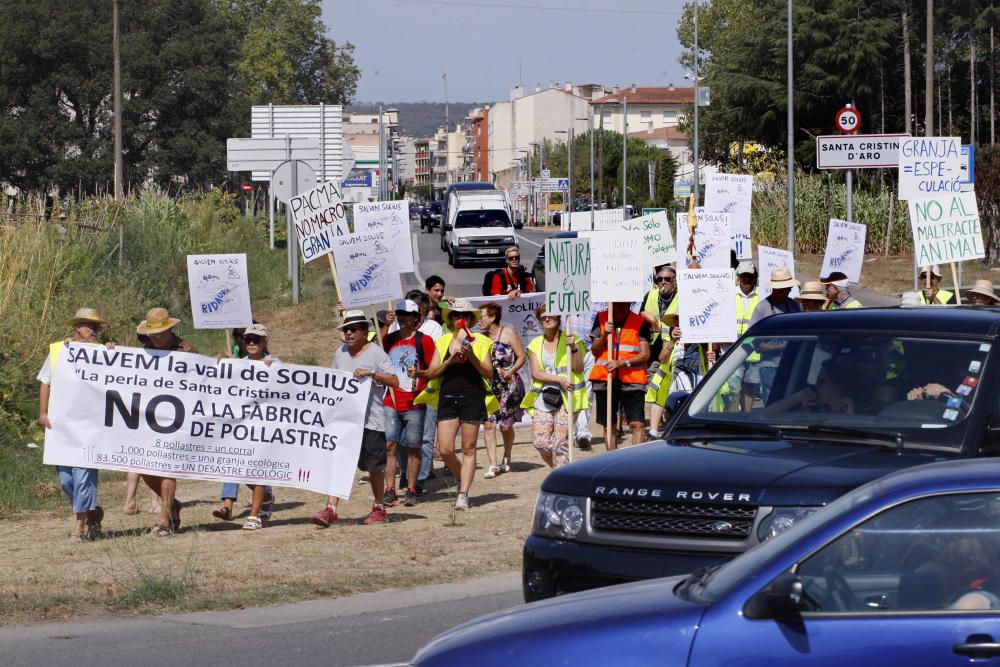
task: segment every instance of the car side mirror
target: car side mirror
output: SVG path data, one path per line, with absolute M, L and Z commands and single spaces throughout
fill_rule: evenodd
M 745 617 L 753 619 L 785 618 L 798 616 L 807 606 L 806 602 L 808 595 L 800 578 L 791 572 L 785 572 L 774 580 L 770 584 L 755 595 L 747 604 L 744 610 Z
M 682 410 L 686 402 L 690 395 L 690 392 L 686 391 L 674 391 L 669 394 L 665 406 L 666 412 L 666 416 L 668 419 Z
M 453 229 L 453 225 L 451 223 L 445 222 L 441 224 L 444 231 L 450 231 Z

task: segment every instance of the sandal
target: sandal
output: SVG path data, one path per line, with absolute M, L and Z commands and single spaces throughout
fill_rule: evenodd
M 246 520 L 242 528 L 244 530 L 259 530 L 263 528 L 263 524 L 260 518 L 256 516 L 250 515 Z
M 500 467 L 491 465 L 488 470 L 484 475 L 484 479 L 491 479 L 497 477 L 502 471 Z
M 173 535 L 174 531 L 170 525 L 158 524 L 150 529 L 149 535 L 157 537 L 165 537 Z
M 232 516 L 232 508 L 225 506 L 219 508 L 212 511 L 212 515 L 221 520 L 226 521 L 231 521 L 233 517 Z

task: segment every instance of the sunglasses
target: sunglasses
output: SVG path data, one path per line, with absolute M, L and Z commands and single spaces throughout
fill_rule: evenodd
M 665 283 L 670 283 L 674 282 L 674 278 L 667 276 L 657 276 L 653 279 L 656 284 Z
M 362 327 L 358 326 L 347 326 L 342 329 L 344 333 L 357 333 L 367 330 Z
M 520 255 L 511 255 L 506 257 L 508 261 L 515 260 L 519 261 L 521 259 Z
M 258 345 L 264 340 L 261 337 L 254 335 L 245 336 L 241 337 L 246 344 L 253 344 Z
M 542 321 L 555 321 L 559 320 L 559 316 L 549 315 L 544 315 L 539 318 Z

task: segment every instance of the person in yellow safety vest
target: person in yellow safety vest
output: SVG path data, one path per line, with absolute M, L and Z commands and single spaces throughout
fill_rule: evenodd
M 749 329 L 752 316 L 760 300 L 758 289 L 758 272 L 753 262 L 744 260 L 739 263 L 736 269 L 738 289 L 735 293 L 737 317 L 737 336 L 741 336 Z M 743 382 L 747 364 L 755 364 L 760 362 L 760 353 L 752 352 L 748 356 L 744 364 L 732 375 L 728 389 L 730 405 L 730 410 L 736 412 L 749 412 L 754 398 L 752 391 L 756 388 Z
M 415 376 L 430 382 L 414 401 L 414 405 L 429 404 L 437 410 L 438 451 L 459 484 L 455 510 L 469 509 L 469 492 L 474 478 L 476 465 L 476 448 L 480 426 L 487 416 L 499 410 L 499 401 L 493 393 L 488 379 L 493 377 L 492 353 L 493 341 L 488 337 L 468 330 L 480 319 L 480 313 L 468 299 L 458 298 L 443 310 L 444 319 L 450 324 L 449 331 L 438 339 L 436 347 L 441 364 L 434 368 L 415 372 Z M 461 433 L 462 461 L 455 455 L 455 438 Z
M 919 293 L 919 301 L 921 305 L 943 305 L 955 303 L 955 295 L 950 291 L 939 289 L 942 278 L 939 265 L 928 266 L 920 267 L 919 278 L 919 283 L 921 290 Z M 928 273 L 930 274 L 929 285 L 928 284 Z
M 664 340 L 659 359 L 660 367 L 651 379 L 645 397 L 646 402 L 660 406 L 662 412 L 671 391 L 682 390 L 690 391 L 707 372 L 711 361 L 714 362 L 714 352 L 705 353 L 708 346 L 702 344 L 688 345 L 679 343 L 682 334 L 675 316 L 673 316 L 670 337 Z M 671 316 L 665 316 L 664 319 L 670 320 Z
M 584 371 L 583 354 L 584 350 L 583 341 L 575 335 L 567 336 L 561 329 L 561 317 L 557 315 L 546 315 L 544 303 L 534 310 L 544 333 L 530 341 L 527 347 L 530 367 L 533 382 L 521 405 L 532 415 L 532 433 L 534 446 L 549 467 L 556 468 L 569 463 L 569 450 L 568 433 L 570 416 L 567 410 L 567 400 L 571 401 L 572 412 L 575 416 L 589 406 Z M 567 365 L 571 365 L 571 373 L 567 376 Z
M 75 516 L 74 526 L 69 535 L 71 542 L 91 541 L 100 536 L 100 529 L 104 509 L 97 505 L 98 473 L 96 469 L 71 466 L 56 466 L 60 485 L 70 500 Z M 99 344 L 97 334 L 106 323 L 96 309 L 80 308 L 68 323 L 73 329 L 73 336 L 50 344 L 48 355 L 37 376 L 40 383 L 38 424 L 47 430 L 53 427 L 48 413 L 52 382 L 58 362 L 69 342 Z
M 660 437 L 660 426 L 663 419 L 664 408 L 662 404 L 648 399 L 650 395 L 655 396 L 657 391 L 650 385 L 659 373 L 661 366 L 660 353 L 665 342 L 669 340 L 670 327 L 664 322 L 664 318 L 671 318 L 675 320 L 679 312 L 679 300 L 676 287 L 676 270 L 668 265 L 662 265 L 655 268 L 654 287 L 646 296 L 641 314 L 651 327 L 650 356 L 652 360 L 648 368 L 647 401 L 649 405 L 650 435 L 655 438 Z
M 824 277 L 821 277 L 819 282 L 826 286 L 827 296 L 829 300 L 828 310 L 848 309 L 859 308 L 863 307 L 861 303 L 854 297 L 851 294 L 848 288 L 849 280 L 846 274 L 835 271 Z
M 623 407 L 631 432 L 633 445 L 644 442 L 645 417 L 644 412 L 644 397 L 646 389 L 651 327 L 643 317 L 631 311 L 632 304 L 628 302 L 614 302 L 610 319 L 607 311 L 599 313 L 591 332 L 592 344 L 591 351 L 595 359 L 595 365 L 590 374 L 597 412 L 597 422 L 604 427 L 606 450 L 617 449 L 617 429 L 615 423 L 607 424 L 608 382 L 611 381 L 611 409 L 612 421 L 617 416 L 619 407 Z

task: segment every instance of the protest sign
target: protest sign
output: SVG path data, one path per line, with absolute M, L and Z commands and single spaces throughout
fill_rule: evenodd
M 333 239 L 332 249 L 342 291 L 340 297 L 346 309 L 401 299 L 403 293 L 395 256 L 394 243 L 390 235 L 383 231 L 338 236 Z
M 767 285 L 774 270 L 778 268 L 787 268 L 793 278 L 795 277 L 794 258 L 793 253 L 787 250 L 757 245 L 758 255 L 758 267 L 759 284 L 758 288 L 761 298 L 766 298 L 772 291 Z M 794 287 L 789 295 L 793 298 L 799 294 L 799 287 Z
M 495 302 L 501 307 L 500 321 L 503 326 L 510 327 L 520 338 L 525 349 L 531 340 L 542 334 L 542 329 L 535 315 L 535 311 L 538 306 L 546 304 L 546 293 L 542 292 L 525 293 L 512 300 L 505 297 L 490 296 L 484 297 L 475 297 L 468 299 L 477 309 L 486 303 Z M 518 372 L 527 388 L 531 386 L 530 363 L 525 363 Z M 529 418 L 525 417 L 524 422 Z
M 986 257 L 975 192 L 963 192 L 950 195 L 943 195 L 935 198 L 909 201 L 909 212 L 915 247 L 915 262 L 918 267 L 955 262 Z
M 644 266 L 646 270 L 651 272 L 656 266 L 674 262 L 676 258 L 676 249 L 669 219 L 665 211 L 660 211 L 621 222 L 622 231 L 640 232 L 643 236 L 644 250 Z
M 927 198 L 961 192 L 964 177 L 962 172 L 964 160 L 962 154 L 961 139 L 957 137 L 913 137 L 900 139 L 898 172 L 899 186 L 898 199 L 903 200 Z
M 288 202 L 289 212 L 300 245 L 303 262 L 308 262 L 331 252 L 334 237 L 348 234 L 347 212 L 336 184 L 331 180 L 303 194 L 290 198 Z
M 371 381 L 328 368 L 216 358 L 201 355 L 121 347 L 110 349 L 97 345 L 70 344 L 61 354 L 54 373 L 49 413 L 53 427 L 45 432 L 45 464 L 118 470 L 209 481 L 270 484 L 307 490 L 349 498 L 361 443 Z
M 683 269 L 678 272 L 679 321 L 682 336 L 681 342 L 685 344 L 716 342 L 720 343 L 733 342 L 737 339 L 736 318 L 737 318 L 733 269 L 722 270 L 706 269 Z
M 753 175 L 711 173 L 706 176 L 705 189 L 705 210 L 710 213 L 728 213 L 732 246 L 735 250 L 739 259 L 752 258 L 750 238 L 753 184 Z
M 395 235 L 395 253 L 398 269 L 402 273 L 410 273 L 414 272 L 412 241 L 409 225 L 409 203 L 405 200 L 395 200 L 369 203 L 355 203 L 353 207 L 354 232 L 359 233 L 378 231 L 385 231 L 391 239 Z
M 592 301 L 617 302 L 631 302 L 643 300 L 649 273 L 637 258 L 643 256 L 643 235 L 637 232 L 608 231 L 589 234 L 591 263 L 591 297 Z
M 703 269 L 723 269 L 731 267 L 730 252 L 729 213 L 710 213 L 700 206 L 696 211 L 698 226 L 695 233 L 695 259 Z M 688 266 L 687 253 L 689 239 L 688 218 L 687 214 L 677 214 L 677 254 L 676 259 L 678 268 Z
M 551 238 L 545 241 L 546 312 L 555 315 L 565 315 L 588 312 L 591 308 L 590 297 L 591 269 L 589 240 L 585 238 Z
M 220 254 L 216 255 L 187 255 L 187 265 L 193 324 L 195 329 L 224 329 L 249 326 L 252 321 L 246 254 Z
M 830 219 L 829 223 L 828 238 L 821 271 L 821 276 L 826 276 L 833 272 L 841 272 L 845 274 L 850 282 L 859 283 L 863 264 L 866 234 L 866 225 L 857 223 L 834 219 Z

